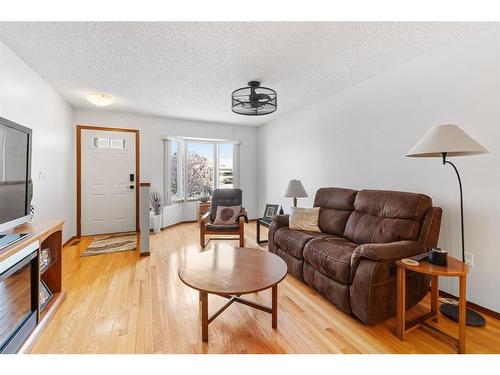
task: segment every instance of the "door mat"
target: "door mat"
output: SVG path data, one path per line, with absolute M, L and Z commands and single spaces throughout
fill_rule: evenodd
M 137 249 L 137 233 L 133 232 L 128 233 L 124 233 L 105 235 L 100 235 L 95 237 L 94 239 L 84 252 L 80 253 L 82 257 L 91 256 L 110 253 L 117 252 L 129 251 Z

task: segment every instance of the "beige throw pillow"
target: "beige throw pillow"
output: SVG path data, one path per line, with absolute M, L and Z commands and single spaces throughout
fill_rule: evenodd
M 313 208 L 304 208 L 292 207 L 289 222 L 289 228 L 297 230 L 304 230 L 317 232 L 321 232 L 321 231 L 318 225 L 319 223 L 319 215 L 320 209 L 319 207 Z
M 213 224 L 218 225 L 230 225 L 237 224 L 238 218 L 241 211 L 241 204 L 236 206 L 217 206 L 216 216 L 215 220 Z

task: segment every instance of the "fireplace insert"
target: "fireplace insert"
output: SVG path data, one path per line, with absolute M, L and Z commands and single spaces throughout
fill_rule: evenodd
M 0 262 L 0 353 L 16 353 L 36 326 L 38 317 L 38 274 L 39 270 L 38 261 L 38 240 L 13 255 Z

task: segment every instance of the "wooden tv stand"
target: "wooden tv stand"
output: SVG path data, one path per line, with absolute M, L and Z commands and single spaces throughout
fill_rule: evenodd
M 55 312 L 59 307 L 63 301 L 66 295 L 62 287 L 62 229 L 64 222 L 63 220 L 48 220 L 29 224 L 25 224 L 14 229 L 11 233 L 28 233 L 28 236 L 17 242 L 1 250 L 0 251 L 0 262 L 23 249 L 30 244 L 38 240 L 40 245 L 38 251 L 39 267 L 41 249 L 50 248 L 52 260 L 48 266 L 39 275 L 38 285 L 40 291 L 42 279 L 53 294 L 51 299 L 44 308 L 38 310 L 38 321 L 34 330 L 18 351 L 18 353 L 24 353 L 28 352 Z

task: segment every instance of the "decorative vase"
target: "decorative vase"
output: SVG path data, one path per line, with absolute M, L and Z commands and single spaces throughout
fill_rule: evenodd
M 161 230 L 162 216 L 161 214 L 157 215 L 154 215 L 153 218 L 153 233 L 158 234 L 156 233 L 160 233 Z
M 279 215 L 283 215 L 284 213 L 283 207 L 281 206 L 280 205 Z

